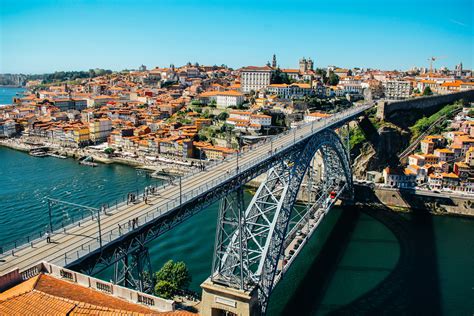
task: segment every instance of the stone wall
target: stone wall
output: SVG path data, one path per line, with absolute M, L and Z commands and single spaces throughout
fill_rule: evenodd
M 430 194 L 416 193 L 409 190 L 401 190 L 389 188 L 378 188 L 372 189 L 369 187 L 361 185 L 355 185 L 355 193 L 356 203 L 360 204 L 375 205 L 382 205 L 394 209 L 401 209 L 410 210 L 414 209 L 427 211 L 440 214 L 444 214 L 470 216 L 474 216 L 474 203 L 472 198 L 458 195 L 454 196 L 452 195 L 438 194 L 434 195 Z
M 450 94 L 422 97 L 405 100 L 397 101 L 379 101 L 377 105 L 377 117 L 383 120 L 385 120 L 389 118 L 391 114 L 401 111 L 409 111 L 414 109 L 419 110 L 429 110 L 437 107 L 443 105 L 447 104 L 452 103 L 458 100 L 463 99 L 470 102 L 474 101 L 474 90 L 468 90 L 466 91 L 458 92 Z

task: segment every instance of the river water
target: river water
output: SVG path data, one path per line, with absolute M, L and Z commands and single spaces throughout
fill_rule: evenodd
M 424 214 L 401 214 L 378 210 L 341 209 L 337 207 L 329 213 L 295 262 L 273 292 L 269 306 L 269 315 L 307 315 L 379 313 L 383 311 L 387 314 L 473 315 L 474 306 L 474 220 L 454 217 L 436 217 Z M 82 166 L 72 159 L 37 158 L 9 149 L 0 147 L 0 245 L 17 238 L 43 228 L 49 221 L 44 197 L 49 196 L 91 206 L 114 202 L 128 192 L 134 191 L 155 182 L 143 172 L 122 165 L 101 165 L 96 168 Z M 149 244 L 152 266 L 156 271 L 169 259 L 185 261 L 193 277 L 191 289 L 199 292 L 199 286 L 210 274 L 218 204 L 216 203 Z M 246 192 L 247 201 L 252 196 Z M 110 277 L 103 275 L 104 280 Z
M 23 93 L 26 89 L 22 88 L 10 87 L 6 87 L 0 86 L 0 106 L 10 104 L 12 103 L 14 97 L 19 97 L 18 93 L 19 94 Z

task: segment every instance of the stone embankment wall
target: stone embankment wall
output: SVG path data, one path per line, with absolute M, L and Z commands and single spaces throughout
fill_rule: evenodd
M 377 105 L 377 117 L 383 120 L 385 120 L 389 118 L 391 114 L 401 111 L 420 110 L 429 110 L 436 107 L 447 104 L 463 99 L 470 102 L 474 101 L 474 90 L 469 90 L 465 91 L 449 94 L 430 96 L 411 99 L 399 101 L 380 101 Z
M 422 194 L 418 194 L 412 191 L 387 188 L 378 188 L 372 189 L 366 186 L 355 185 L 355 193 L 356 203 L 369 205 L 384 206 L 394 209 L 415 210 L 424 210 L 438 214 L 474 216 L 474 203 L 473 199 L 469 197 L 448 195 L 440 194 L 435 196 Z

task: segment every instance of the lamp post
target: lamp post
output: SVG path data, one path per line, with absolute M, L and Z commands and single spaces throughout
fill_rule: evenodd
M 100 216 L 101 208 L 95 208 L 78 204 L 59 200 L 50 198 L 49 197 L 47 198 L 48 202 L 49 224 L 51 234 L 53 232 L 52 219 L 52 204 L 54 203 L 58 204 L 62 204 L 79 208 L 89 211 L 92 215 L 92 219 L 94 215 L 94 212 L 97 212 L 98 229 L 99 237 L 99 242 L 101 249 L 102 247 L 102 236 L 101 227 Z
M 179 176 L 179 184 L 180 196 L 179 201 L 180 199 L 180 207 L 182 204 L 182 178 L 183 177 Z

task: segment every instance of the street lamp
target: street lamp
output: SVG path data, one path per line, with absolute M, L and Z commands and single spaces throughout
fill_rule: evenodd
M 53 233 L 52 216 L 52 204 L 54 203 L 77 207 L 88 211 L 91 212 L 92 216 L 94 215 L 94 212 L 97 212 L 97 216 L 99 235 L 99 240 L 100 248 L 102 248 L 102 234 L 101 230 L 100 213 L 101 209 L 99 208 L 95 208 L 78 204 L 74 203 L 67 202 L 47 197 L 48 202 L 49 224 L 50 229 L 50 233 Z

